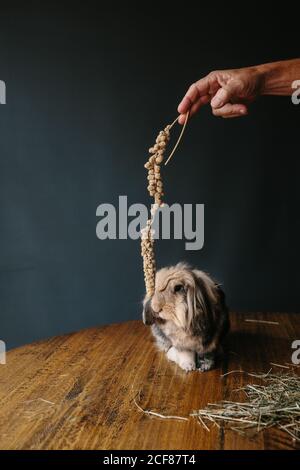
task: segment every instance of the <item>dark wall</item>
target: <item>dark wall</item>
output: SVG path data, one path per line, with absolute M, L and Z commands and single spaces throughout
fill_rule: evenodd
M 98 324 L 139 318 L 144 289 L 138 240 L 101 241 L 96 238 L 96 207 L 103 202 L 117 203 L 119 195 L 128 195 L 128 203 L 140 202 L 149 203 L 145 188 L 144 160 L 157 132 L 175 118 L 177 105 L 188 85 L 213 69 L 235 67 L 299 56 L 297 24 L 272 12 L 264 17 L 255 15 L 252 23 L 246 26 L 243 15 L 226 20 L 219 9 L 195 7 L 193 2 L 167 8 L 154 4 L 140 11 L 138 4 L 97 8 L 92 2 L 69 5 L 59 2 L 25 3 L 19 7 L 1 3 L 0 28 L 0 78 L 7 84 L 7 104 L 0 107 L 0 338 L 6 341 L 9 348 L 33 340 Z M 223 283 L 231 309 L 250 311 L 299 311 L 298 285 L 299 281 L 299 106 L 292 105 L 290 98 L 263 98 L 253 105 L 249 116 L 236 120 L 225 120 L 213 117 L 208 108 L 201 111 L 190 123 L 180 149 L 164 173 L 167 202 L 205 203 L 205 247 L 199 252 L 186 252 L 182 241 L 161 241 L 156 245 L 159 266 L 185 259 L 212 274 Z

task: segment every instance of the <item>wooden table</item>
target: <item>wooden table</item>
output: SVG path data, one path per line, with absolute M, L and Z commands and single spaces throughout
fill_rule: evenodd
M 133 399 L 138 393 L 138 402 L 143 409 L 150 409 L 165 415 L 188 416 L 191 411 L 204 407 L 207 403 L 229 398 L 231 390 L 250 380 L 242 374 L 231 374 L 222 379 L 220 375 L 235 369 L 260 372 L 270 370 L 270 362 L 282 364 L 291 361 L 291 342 L 300 338 L 300 314 L 232 314 L 232 330 L 228 340 L 228 355 L 221 368 L 205 373 L 196 372 L 185 373 L 176 365 L 167 361 L 163 353 L 156 350 L 149 329 L 139 321 L 134 321 L 89 329 L 24 346 L 8 352 L 6 365 L 0 365 L 0 449 L 246 449 L 291 449 L 296 447 L 286 434 L 275 430 L 268 430 L 253 439 L 245 438 L 232 431 L 214 428 L 208 433 L 194 418 L 184 421 L 162 419 L 146 415 L 137 408 Z M 250 319 L 273 321 L 280 324 L 268 324 L 244 321 Z

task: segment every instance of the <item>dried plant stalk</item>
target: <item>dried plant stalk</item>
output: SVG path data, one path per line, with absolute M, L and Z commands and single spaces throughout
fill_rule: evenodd
M 279 325 L 279 322 L 275 321 L 262 320 L 254 319 L 245 319 L 245 322 L 253 323 L 257 323 L 273 325 Z
M 134 397 L 133 401 L 137 408 L 142 412 L 147 415 L 149 415 L 164 419 L 172 419 L 184 421 L 188 421 L 188 419 L 189 418 L 180 416 L 174 415 L 164 415 L 160 413 L 155 412 L 151 410 L 146 410 L 141 407 L 137 402 L 135 398 Z
M 154 146 L 149 149 L 149 156 L 148 160 L 144 166 L 147 169 L 148 173 L 147 177 L 148 183 L 147 189 L 150 195 L 154 200 L 151 210 L 151 218 L 147 220 L 146 227 L 141 230 L 141 254 L 143 258 L 143 270 L 147 296 L 152 296 L 155 288 L 155 279 L 156 267 L 154 251 L 154 232 L 152 228 L 152 224 L 157 211 L 163 204 L 164 189 L 161 174 L 161 166 L 168 143 L 170 139 L 170 131 L 179 118 L 177 117 L 172 124 L 166 126 L 164 130 L 160 131 L 156 139 Z M 186 125 L 189 113 L 187 114 L 183 128 L 172 152 L 166 163 L 167 163 L 175 151 L 180 141 Z

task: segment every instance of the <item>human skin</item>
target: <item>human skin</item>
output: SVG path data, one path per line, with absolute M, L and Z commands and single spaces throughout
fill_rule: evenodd
M 201 107 L 210 103 L 213 115 L 225 118 L 240 117 L 248 114 L 250 104 L 257 98 L 262 95 L 277 95 L 288 96 L 293 93 L 292 83 L 296 80 L 300 80 L 300 59 L 293 59 L 237 69 L 221 70 L 213 71 L 190 86 L 178 107 L 178 111 L 180 115 L 178 122 L 183 125 L 188 110 L 191 116 L 198 112 Z

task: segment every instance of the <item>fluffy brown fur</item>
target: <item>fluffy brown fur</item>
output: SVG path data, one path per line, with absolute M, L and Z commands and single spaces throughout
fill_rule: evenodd
M 150 325 L 158 347 L 166 352 L 169 359 L 177 363 L 185 370 L 194 370 L 197 366 L 196 362 L 198 358 L 198 367 L 202 370 L 209 370 L 214 366 L 216 354 L 219 352 L 222 340 L 229 328 L 228 310 L 225 301 L 225 296 L 219 285 L 212 280 L 207 274 L 184 263 L 180 263 L 174 266 L 161 269 L 156 274 L 154 295 L 150 298 L 146 296 L 144 300 L 144 306 L 143 317 L 144 323 Z

